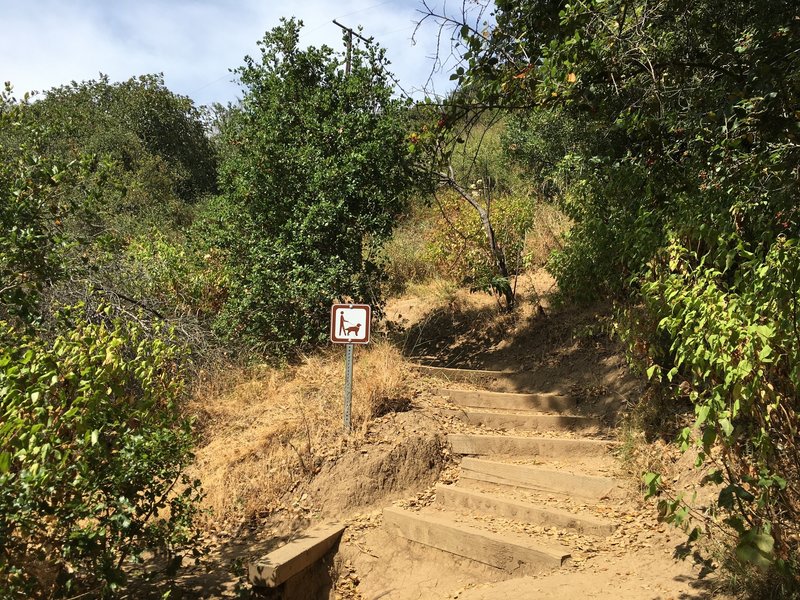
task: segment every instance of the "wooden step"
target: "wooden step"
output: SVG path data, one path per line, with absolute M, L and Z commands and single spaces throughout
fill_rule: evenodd
M 451 402 L 460 406 L 479 408 L 504 409 L 525 409 L 541 411 L 569 411 L 575 409 L 575 400 L 569 397 L 554 393 L 516 393 L 496 392 L 442 388 L 436 391 L 438 395 L 448 397 Z
M 450 485 L 436 485 L 436 503 L 446 509 L 469 511 L 480 511 L 491 515 L 509 518 L 519 521 L 550 526 L 562 529 L 571 529 L 583 534 L 602 536 L 608 536 L 617 528 L 613 522 L 588 515 L 575 514 L 564 510 L 536 505 Z
M 619 442 L 591 439 L 575 438 L 523 437 L 496 435 L 449 434 L 447 438 L 453 452 L 457 454 L 475 455 L 537 456 L 551 458 L 564 458 L 582 456 L 594 456 L 604 453 L 609 449 L 619 445 Z
M 292 577 L 321 559 L 338 541 L 344 530 L 344 526 L 340 524 L 333 524 L 315 527 L 304 532 L 296 539 L 275 550 L 264 557 L 248 565 L 248 579 L 255 587 L 277 587 Z
M 500 379 L 513 376 L 519 373 L 515 371 L 501 371 L 439 367 L 424 365 L 414 365 L 415 369 L 422 374 L 447 381 L 460 382 L 466 382 L 474 384 L 485 384 Z
M 446 513 L 416 512 L 394 507 L 390 507 L 383 510 L 384 527 L 390 532 L 410 540 L 495 567 L 517 575 L 533 574 L 547 569 L 558 568 L 570 558 L 569 552 L 564 548 L 548 544 L 540 544 L 533 541 L 531 537 L 509 532 L 501 535 L 462 524 Z
M 602 423 L 597 419 L 589 417 L 569 415 L 525 414 L 501 412 L 492 412 L 456 409 L 439 409 L 439 413 L 445 416 L 453 417 L 472 424 L 481 425 L 495 429 L 516 429 L 540 431 L 570 431 L 592 429 L 598 429 Z
M 461 463 L 461 480 L 471 480 L 534 490 L 590 500 L 599 500 L 605 498 L 616 498 L 624 495 L 624 489 L 621 483 L 611 478 L 599 476 L 577 474 L 525 465 L 518 465 L 488 460 L 465 457 Z

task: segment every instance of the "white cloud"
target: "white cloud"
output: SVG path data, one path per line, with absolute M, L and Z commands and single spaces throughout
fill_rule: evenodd
M 17 91 L 42 90 L 70 82 L 96 78 L 101 71 L 116 81 L 147 73 L 163 72 L 167 86 L 174 91 L 191 96 L 199 103 L 233 100 L 240 92 L 228 70 L 242 64 L 244 55 L 257 55 L 256 42 L 283 17 L 297 16 L 305 22 L 302 43 L 341 48 L 341 31 L 331 21 L 336 18 L 347 26 L 363 25 L 365 36 L 372 36 L 385 47 L 394 72 L 406 90 L 417 89 L 425 83 L 431 67 L 428 57 L 435 49 L 434 30 L 426 30 L 416 46 L 411 42 L 415 19 L 419 18 L 417 0 L 347 0 L 336 2 L 321 0 L 303 0 L 292 3 L 273 0 L 70 0 L 0 0 L 4 32 L 0 39 L 0 80 L 11 80 Z M 437 83 L 437 92 L 447 88 L 445 75 Z

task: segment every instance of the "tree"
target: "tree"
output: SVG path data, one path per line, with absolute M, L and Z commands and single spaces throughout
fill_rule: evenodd
M 181 414 L 179 403 L 184 383 L 185 352 L 168 327 L 128 305 L 112 305 L 104 295 L 93 292 L 84 271 L 75 269 L 67 257 L 87 251 L 82 239 L 69 235 L 63 223 L 74 214 L 79 199 L 92 202 L 101 191 L 97 160 L 79 153 L 70 162 L 44 153 L 48 130 L 31 120 L 31 107 L 5 93 L 0 98 L 0 424 L 0 585 L 4 597 L 71 597 L 77 595 L 106 596 L 123 586 L 125 561 L 149 549 L 174 551 L 192 539 L 192 521 L 199 495 L 197 485 L 182 474 L 191 457 L 192 436 L 189 423 Z M 50 292 L 64 279 L 86 302 L 67 307 Z
M 5 116 L 0 126 L 0 146 L 9 183 L 4 188 L 10 195 L 16 181 L 33 180 L 39 187 L 2 204 L 3 222 L 8 224 L 0 241 L 8 248 L 0 262 L 10 261 L 2 276 L 19 282 L 0 292 L 0 298 L 8 309 L 28 311 L 27 319 L 53 313 L 61 303 L 89 301 L 89 288 L 104 290 L 107 300 L 136 311 L 145 307 L 153 317 L 173 319 L 192 342 L 208 343 L 208 312 L 216 312 L 222 292 L 220 269 L 202 258 L 209 251 L 204 240 L 190 234 L 197 213 L 204 213 L 206 199 L 216 191 L 216 151 L 206 131 L 206 115 L 188 99 L 167 90 L 160 75 L 145 75 L 114 84 L 103 75 L 99 80 L 68 84 L 18 102 L 7 93 L 3 100 Z M 23 242 L 34 234 L 39 237 L 26 247 L 26 260 L 34 260 L 36 251 L 47 259 L 48 269 L 34 273 L 21 267 L 22 256 L 11 252 L 11 245 L 21 251 Z M 17 294 L 8 304 L 2 296 Z M 27 296 L 25 303 L 19 294 L 27 289 Z
M 146 75 L 113 84 L 106 75 L 97 80 L 71 84 L 51 89 L 42 98 L 28 106 L 30 117 L 42 127 L 41 153 L 68 161 L 79 155 L 96 156 L 107 163 L 104 194 L 97 202 L 89 203 L 77 199 L 75 228 L 80 235 L 96 237 L 112 232 L 123 239 L 152 227 L 163 229 L 167 223 L 173 228 L 186 226 L 188 209 L 204 197 L 213 194 L 216 188 L 216 155 L 205 128 L 204 115 L 189 98 L 175 94 L 166 88 L 161 75 Z
M 7 88 L 0 96 L 0 319 L 30 324 L 37 318 L 40 294 L 45 287 L 63 275 L 66 249 L 70 245 L 62 227 L 63 219 L 72 211 L 67 190 L 81 188 L 86 180 L 83 176 L 85 161 L 66 161 L 41 154 L 41 141 L 44 134 L 42 127 L 30 121 L 24 102 L 18 102 Z
M 580 174 L 564 192 L 563 204 L 576 223 L 563 250 L 550 262 L 564 294 L 592 298 L 609 295 L 628 304 L 633 325 L 628 334 L 631 347 L 648 349 L 639 358 L 648 375 L 679 399 L 694 405 L 701 466 L 713 466 L 709 480 L 725 485 L 713 509 L 721 517 L 703 522 L 709 527 L 723 522 L 736 537 L 738 557 L 759 564 L 775 564 L 797 587 L 798 524 L 800 447 L 796 440 L 800 375 L 796 366 L 800 345 L 797 324 L 800 219 L 798 189 L 800 177 L 800 25 L 795 4 L 786 1 L 644 0 L 517 2 L 497 0 L 493 23 L 466 22 L 463 16 L 435 15 L 461 46 L 463 63 L 455 73 L 471 110 L 556 111 L 580 125 L 585 142 L 555 163 L 575 165 Z M 516 141 L 519 146 L 540 142 L 544 133 L 536 117 Z M 686 506 L 665 502 L 662 506 L 673 522 L 686 521 Z M 691 428 L 680 436 L 684 448 L 692 444 Z M 448 110 L 465 110 L 456 102 Z
M 377 252 L 390 233 L 398 213 L 403 210 L 413 182 L 404 129 L 404 103 L 393 98 L 381 50 L 371 44 L 353 50 L 349 77 L 341 67 L 341 58 L 329 47 L 301 49 L 299 45 L 300 22 L 286 19 L 260 41 L 261 55 L 258 60 L 247 57 L 244 65 L 236 71 L 245 89 L 243 103 L 226 118 L 221 143 L 227 144 L 220 179 L 222 192 L 230 206 L 231 223 L 218 237 L 226 253 L 231 282 L 229 300 L 220 323 L 230 336 L 243 337 L 252 345 L 278 355 L 321 341 L 326 335 L 326 320 L 331 302 L 336 299 L 379 303 L 382 271 Z
M 502 114 L 489 111 L 442 112 L 442 107 L 429 101 L 416 108 L 416 130 L 410 133 L 410 147 L 428 182 L 428 189 L 443 218 L 444 237 L 450 240 L 435 244 L 453 268 L 472 289 L 490 292 L 503 300 L 502 308 L 511 311 L 515 305 L 515 287 L 510 280 L 518 275 L 521 267 L 525 230 L 530 224 L 531 197 L 528 193 L 519 189 L 517 173 L 502 151 L 501 140 L 507 126 Z M 456 247 L 461 255 L 457 258 L 449 256 Z M 466 213 L 460 210 L 459 205 L 466 207 Z M 469 226 L 473 220 L 478 227 Z
M 780 213 L 795 235 L 797 230 L 795 182 L 798 151 L 793 140 L 797 105 L 797 24 L 793 7 L 780 1 L 762 3 L 699 1 L 689 7 L 673 1 L 643 3 L 633 0 L 609 2 L 496 2 L 495 24 L 459 23 L 463 16 L 439 17 L 453 24 L 456 40 L 464 48 L 462 65 L 455 75 L 466 100 L 452 103 L 449 111 L 504 109 L 510 111 L 554 109 L 580 122 L 585 142 L 579 156 L 586 158 L 583 200 L 569 207 L 578 224 L 593 219 L 590 236 L 606 225 L 618 255 L 612 259 L 600 253 L 593 259 L 612 263 L 600 270 L 606 280 L 593 289 L 621 291 L 619 283 L 641 273 L 657 248 L 666 243 L 665 231 L 671 229 L 687 243 L 707 244 L 723 262 L 736 243 L 727 234 L 756 244 L 766 230 L 773 236 L 786 232 L 774 217 Z M 630 231 L 642 234 L 634 244 Z

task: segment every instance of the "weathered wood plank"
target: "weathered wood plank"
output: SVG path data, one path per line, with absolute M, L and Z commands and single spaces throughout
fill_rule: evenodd
M 570 397 L 554 393 L 516 393 L 494 392 L 479 390 L 466 390 L 443 388 L 436 391 L 438 395 L 448 397 L 451 402 L 460 406 L 476 408 L 505 409 L 515 410 L 522 409 L 557 412 L 562 411 L 569 411 L 575 409 L 575 401 Z
M 596 500 L 608 497 L 617 497 L 624 493 L 621 483 L 611 478 L 599 476 L 576 474 L 563 471 L 557 471 L 531 466 L 510 464 L 501 462 L 465 457 L 461 463 L 461 478 L 508 486 L 517 487 L 587 499 Z
M 413 365 L 416 370 L 428 376 L 437 377 L 451 381 L 466 381 L 475 383 L 489 379 L 504 377 L 518 374 L 518 371 L 505 371 L 455 368 L 445 367 L 439 367 L 427 365 Z
M 447 438 L 454 453 L 468 455 L 538 456 L 552 458 L 565 458 L 581 456 L 597 456 L 620 443 L 611 441 L 575 438 L 521 437 L 494 435 L 449 434 Z
M 547 569 L 558 568 L 570 558 L 569 552 L 564 548 L 536 543 L 527 536 L 509 533 L 499 534 L 474 528 L 460 523 L 445 515 L 409 511 L 394 507 L 384 509 L 384 526 L 387 530 L 412 541 L 420 543 L 520 575 L 531 574 Z
M 573 431 L 599 428 L 601 424 L 599 420 L 591 417 L 568 415 L 562 415 L 505 413 L 452 409 L 440 409 L 439 413 L 443 415 L 453 417 L 472 424 L 481 425 L 495 429 L 518 429 L 536 431 Z
M 275 550 L 256 562 L 249 564 L 248 569 L 248 578 L 253 585 L 259 587 L 276 587 L 322 558 L 337 542 L 345 529 L 340 523 L 312 528 L 301 534 L 298 538 Z
M 571 529 L 580 533 L 602 536 L 609 536 L 618 527 L 613 522 L 590 515 L 577 514 L 555 508 L 536 505 L 451 485 L 436 485 L 436 501 L 441 507 L 457 510 L 476 511 L 524 522 L 545 525 L 565 529 Z

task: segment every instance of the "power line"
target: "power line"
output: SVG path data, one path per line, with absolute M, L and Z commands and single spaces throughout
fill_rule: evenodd
M 374 41 L 374 38 L 365 38 L 352 29 L 343 25 L 336 20 L 339 19 L 372 10 L 391 3 L 395 0 L 385 0 L 376 4 L 349 12 L 335 17 L 332 21 L 343 30 L 348 32 L 351 40 L 353 35 L 367 43 Z M 199 86 L 189 93 L 192 95 L 213 85 L 231 76 L 230 70 L 226 74 Z M 411 97 L 406 91 L 394 75 L 387 70 L 389 69 L 384 69 L 387 75 L 397 87 L 404 96 Z M 320 30 L 328 24 L 328 20 L 315 27 L 304 31 L 306 35 L 313 33 Z M 351 46 L 351 41 L 348 45 L 347 71 L 349 75 L 349 70 Z M 410 30 L 408 28 L 394 30 L 386 33 L 386 36 L 403 31 Z
M 357 37 L 368 44 L 373 42 L 373 38 L 366 38 L 356 32 L 352 29 L 340 23 L 335 18 L 332 22 L 346 32 L 348 36 L 346 44 L 346 63 L 345 72 L 348 77 L 350 75 L 351 67 L 352 41 L 353 36 Z M 399 81 L 384 65 L 380 65 L 385 75 L 389 77 L 405 97 L 411 98 L 410 94 L 408 94 Z

